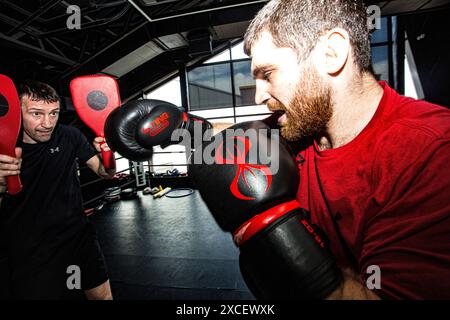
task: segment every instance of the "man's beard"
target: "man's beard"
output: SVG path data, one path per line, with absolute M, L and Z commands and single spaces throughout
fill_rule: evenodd
M 331 88 L 322 80 L 314 67 L 310 62 L 306 62 L 303 72 L 303 76 L 298 84 L 294 96 L 289 103 L 288 107 L 276 100 L 266 103 L 270 111 L 285 111 L 288 120 L 281 126 L 281 133 L 283 137 L 289 141 L 295 141 L 307 136 L 311 136 L 324 131 L 332 115 Z

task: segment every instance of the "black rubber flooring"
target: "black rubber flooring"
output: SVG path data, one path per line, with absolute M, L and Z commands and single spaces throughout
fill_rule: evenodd
M 230 234 L 222 231 L 217 224 L 196 190 L 191 196 L 180 198 L 165 198 L 153 199 L 152 195 L 144 195 L 139 191 L 137 199 L 123 200 L 105 205 L 103 209 L 90 216 L 95 225 L 107 264 L 114 298 L 130 300 L 138 299 L 163 300 L 230 300 L 253 299 L 240 274 L 238 263 L 238 251 L 233 242 Z

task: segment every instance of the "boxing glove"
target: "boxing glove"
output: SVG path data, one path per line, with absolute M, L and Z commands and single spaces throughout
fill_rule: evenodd
M 196 117 L 181 110 L 174 105 L 163 101 L 157 100 L 144 99 L 129 102 L 111 112 L 106 121 L 105 126 L 105 137 L 108 144 L 111 149 L 119 153 L 126 158 L 135 161 L 146 161 L 153 155 L 153 146 L 160 146 L 164 148 L 170 145 L 180 143 L 187 137 L 193 140 L 195 128 L 198 127 L 201 132 L 201 136 L 211 131 L 212 125 L 206 120 L 200 117 Z M 176 139 L 172 139 L 172 134 L 177 129 L 181 129 L 182 134 L 178 135 Z
M 252 293 L 259 299 L 322 299 L 332 293 L 342 281 L 342 276 L 320 230 L 309 222 L 308 213 L 301 208 L 299 203 L 295 200 L 299 182 L 299 175 L 297 166 L 286 142 L 262 120 L 238 124 L 214 136 L 211 141 L 205 143 L 192 154 L 188 170 L 203 199 L 221 228 L 233 234 L 233 239 L 240 250 L 239 262 L 243 277 Z

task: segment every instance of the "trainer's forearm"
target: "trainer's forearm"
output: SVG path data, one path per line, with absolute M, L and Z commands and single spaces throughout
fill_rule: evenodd
M 380 299 L 376 294 L 361 283 L 361 282 L 353 272 L 349 270 L 343 270 L 343 277 L 344 279 L 340 286 L 330 295 L 327 298 L 327 300 L 378 300 Z

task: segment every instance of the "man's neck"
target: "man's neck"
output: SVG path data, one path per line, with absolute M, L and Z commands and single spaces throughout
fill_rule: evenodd
M 34 140 L 26 134 L 26 131 L 25 133 L 24 131 L 23 136 L 22 142 L 28 144 L 37 144 L 38 142 Z
M 377 109 L 383 95 L 383 89 L 372 75 L 364 75 L 353 80 L 336 87 L 335 86 L 333 98 L 333 115 L 328 124 L 326 132 L 318 136 L 317 142 L 320 150 L 324 150 L 343 146 L 353 140 L 368 124 L 374 115 Z

